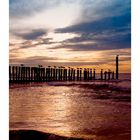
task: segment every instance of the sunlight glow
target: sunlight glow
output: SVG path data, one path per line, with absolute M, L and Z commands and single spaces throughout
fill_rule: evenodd
M 60 41 L 64 41 L 64 40 L 73 38 L 79 36 L 77 34 L 71 33 L 55 33 L 52 32 L 48 33 L 47 37 L 50 38 L 52 38 L 52 41 L 57 41 L 55 42 Z

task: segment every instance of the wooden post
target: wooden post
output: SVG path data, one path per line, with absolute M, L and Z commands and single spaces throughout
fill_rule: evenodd
M 15 66 L 15 82 L 17 82 L 17 80 L 18 74 L 17 76 L 18 72 L 17 66 Z
M 30 68 L 30 79 L 31 83 L 33 79 L 33 70 L 31 66 Z
M 79 79 L 79 68 L 77 68 L 77 82 Z
M 44 72 L 44 68 L 42 68 L 42 81 L 44 82 L 45 81 L 45 77 L 43 76 L 45 76 Z
M 35 81 L 38 82 L 38 67 L 35 67 Z
M 25 67 L 25 83 L 27 80 L 27 67 Z
M 30 67 L 28 67 L 28 80 L 30 83 Z
M 29 74 L 28 67 L 26 67 L 26 83 L 28 80 L 28 76 Z
M 21 76 L 21 69 L 19 65 L 18 70 L 18 82 L 20 82 L 21 78 L 20 80 Z
M 107 72 L 105 70 L 104 74 L 104 78 L 106 81 L 107 77 Z
M 21 76 L 20 79 L 22 83 L 23 80 L 23 67 L 21 65 Z
M 44 83 L 45 79 L 45 70 L 46 69 L 42 68 L 42 80 Z
M 51 68 L 50 67 L 52 66 L 48 66 L 48 81 L 52 80 L 51 79 Z
M 33 80 L 35 83 L 36 78 L 35 80 L 36 77 L 36 73 L 35 75 L 36 68 L 34 67 L 33 67 Z
M 87 80 L 87 70 L 88 69 L 84 68 L 84 80 Z
M 21 64 L 21 82 L 25 81 L 24 80 L 24 66 L 25 65 Z
M 32 71 L 30 72 L 32 72 L 31 76 L 32 78 L 31 79 L 34 83 L 35 77 L 35 73 L 34 75 L 35 71 L 34 73 L 35 69 L 35 67 L 32 67 Z
M 38 81 L 38 76 L 39 78 L 38 73 L 38 67 L 35 67 L 35 78 L 37 83 Z
M 40 82 L 40 69 L 41 68 L 37 67 L 37 81 Z
M 80 68 L 80 80 L 82 80 L 82 68 Z
M 42 83 L 44 80 L 44 68 L 42 66 Z
M 65 72 L 66 78 L 66 82 L 67 80 L 67 69 L 65 69 L 66 74 Z
M 43 75 L 42 71 L 42 67 L 40 67 L 39 70 L 39 82 L 42 82 L 42 75 Z
M 53 81 L 53 74 L 54 70 L 55 69 L 51 68 L 51 81 Z
M 11 66 L 9 66 L 9 82 L 11 82 Z
M 72 80 L 73 68 L 71 68 L 70 76 L 70 80 Z
M 30 67 L 28 67 L 28 82 L 30 82 Z
M 68 79 L 70 82 L 70 68 L 69 66 L 68 73 Z
M 39 70 L 38 74 L 39 78 L 38 77 L 39 81 L 40 83 L 42 79 L 41 75 L 42 77 L 42 68 L 40 67 L 37 69 Z
M 108 70 L 108 80 L 110 80 L 110 70 Z
M 89 68 L 87 68 L 87 80 L 89 80 Z
M 56 68 L 56 82 L 58 79 L 59 69 Z
M 112 79 L 114 79 L 114 70 L 112 73 Z
M 61 77 L 61 82 L 63 79 L 63 69 L 61 65 L 61 71 L 60 69 Z
M 73 79 L 75 82 L 75 69 L 73 69 Z
M 103 69 L 101 69 L 101 80 L 103 80 Z
M 56 81 L 56 66 L 54 66 L 53 73 L 53 80 Z
M 66 75 L 65 68 L 64 66 L 63 73 L 63 79 L 65 82 L 66 78 L 66 76 L 65 73 Z
M 58 67 L 58 81 L 60 81 L 60 67 Z
M 46 70 L 45 73 L 45 78 L 47 82 L 48 80 L 48 68 L 44 69 Z
M 60 82 L 62 79 L 62 68 L 60 66 Z
M 90 69 L 90 78 L 88 79 L 92 80 L 92 69 Z
M 93 78 L 95 81 L 96 77 L 96 71 L 95 73 L 96 69 L 94 69 Z
M 116 57 L 116 79 L 118 79 L 119 71 L 119 67 L 118 69 L 119 65 L 119 61 L 118 63 L 119 60 L 118 58 L 119 56 L 118 54 Z
M 15 72 L 14 71 L 15 67 L 13 65 L 12 70 L 12 75 L 13 79 L 12 77 L 13 83 L 15 79 Z

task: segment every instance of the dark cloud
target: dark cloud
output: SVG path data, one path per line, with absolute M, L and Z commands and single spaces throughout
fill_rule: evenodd
M 57 32 L 62 33 L 76 33 L 80 35 L 81 36 L 77 37 L 63 41 L 63 45 L 54 48 L 67 48 L 71 50 L 79 51 L 83 51 L 108 50 L 126 48 L 130 48 L 131 46 L 131 26 L 130 28 L 131 22 L 131 16 L 129 12 L 126 13 L 126 14 L 119 16 L 113 17 L 109 17 L 101 19 L 97 21 L 87 22 L 89 23 L 83 23 L 64 28 L 58 29 L 56 30 L 56 34 Z M 83 44 L 82 42 L 87 42 L 87 45 Z M 92 44 L 88 44 L 88 42 L 95 42 Z M 70 45 L 68 44 L 72 43 L 75 45 Z
M 73 51 L 98 51 L 111 50 L 115 50 L 124 48 L 128 48 L 128 46 L 123 46 L 123 44 L 120 45 L 119 42 L 117 45 L 117 43 L 112 46 L 111 42 L 110 44 L 98 44 L 92 43 L 94 44 L 90 43 L 92 44 L 79 44 L 69 45 L 65 44 L 64 46 L 64 44 L 62 45 L 56 46 L 48 49 L 59 49 L 63 48 Z
M 131 0 L 122 0 L 124 1 L 120 0 L 84 0 L 82 4 L 83 5 L 83 9 L 82 16 L 81 18 L 85 21 L 90 21 L 102 19 L 106 17 L 112 17 L 122 15 L 122 13 L 124 14 L 128 12 L 129 11 L 131 11 Z
M 68 27 L 64 28 L 56 29 L 56 34 L 57 32 L 60 33 L 68 33 L 72 32 L 77 33 L 92 33 L 96 34 L 101 33 L 105 31 L 112 30 L 118 30 L 123 27 L 130 26 L 131 18 L 130 13 L 127 13 L 127 14 L 115 17 L 108 17 L 101 19 L 97 21 L 93 21 L 86 23 L 81 23 L 77 25 L 75 25 Z
M 73 51 L 92 51 L 90 50 L 94 51 L 92 50 L 97 50 L 97 45 L 95 44 L 86 44 L 88 45 L 83 44 L 79 44 L 75 45 L 77 44 L 73 45 L 68 45 L 66 44 L 64 45 L 65 44 L 61 45 L 50 48 L 48 49 L 59 49 L 63 48 Z
M 34 40 L 46 34 L 46 30 L 42 29 L 38 29 L 34 30 L 30 31 L 32 32 L 22 33 L 17 33 L 19 32 L 14 33 L 16 36 L 21 37 L 26 40 Z
M 45 45 L 57 43 L 52 41 L 51 42 L 52 38 L 38 38 L 40 39 L 36 40 L 37 42 L 32 44 L 32 40 L 28 40 L 23 42 L 24 43 L 20 43 L 14 44 L 10 43 L 10 46 L 15 46 L 19 48 L 16 48 L 10 49 L 10 52 L 18 51 L 24 49 L 33 48 L 38 46 L 39 45 Z
M 72 51 L 94 51 L 109 50 L 113 50 L 129 48 L 131 47 L 131 34 L 128 32 L 124 33 L 126 32 L 105 32 L 101 34 L 96 34 L 94 37 L 94 34 L 90 33 L 83 34 L 79 37 L 77 37 L 63 41 L 61 45 L 51 48 L 52 49 L 58 49 L 63 48 L 68 49 Z

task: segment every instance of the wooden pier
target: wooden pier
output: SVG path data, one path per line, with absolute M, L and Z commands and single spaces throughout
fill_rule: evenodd
M 76 68 L 76 69 L 68 67 L 69 68 L 61 67 L 49 67 L 51 66 L 45 67 L 34 67 L 16 66 L 9 66 L 9 82 L 12 83 L 29 82 L 41 82 L 58 81 L 83 81 L 96 80 L 98 79 L 103 80 L 109 80 L 114 79 L 114 71 L 109 70 L 107 71 L 103 71 L 103 69 L 101 69 L 100 77 L 98 72 L 98 74 L 97 74 L 95 69 L 87 68 Z
M 82 81 L 101 80 L 111 80 L 118 79 L 119 75 L 118 60 L 118 54 L 116 57 L 116 76 L 114 76 L 115 74 L 113 70 L 112 72 L 109 68 L 106 72 L 102 69 L 101 68 L 100 73 L 97 74 L 95 68 L 81 68 L 63 67 L 55 67 L 57 66 L 51 67 L 53 66 L 44 67 L 41 65 L 36 66 L 38 67 L 29 67 L 25 66 L 22 64 L 19 66 L 9 66 L 9 82 L 12 83 L 31 82 L 41 82 L 60 81 Z

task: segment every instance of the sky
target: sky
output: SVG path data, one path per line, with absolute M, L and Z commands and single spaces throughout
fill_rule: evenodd
M 10 37 L 9 48 L 10 64 L 15 64 L 36 65 L 40 64 L 44 66 L 60 66 L 83 67 L 100 69 L 109 70 L 107 69 L 115 70 L 115 59 L 116 55 L 119 55 L 119 68 L 121 72 L 125 72 L 129 73 L 131 70 L 131 1 L 129 0 L 29 0 L 9 0 L 10 20 L 9 31 Z

